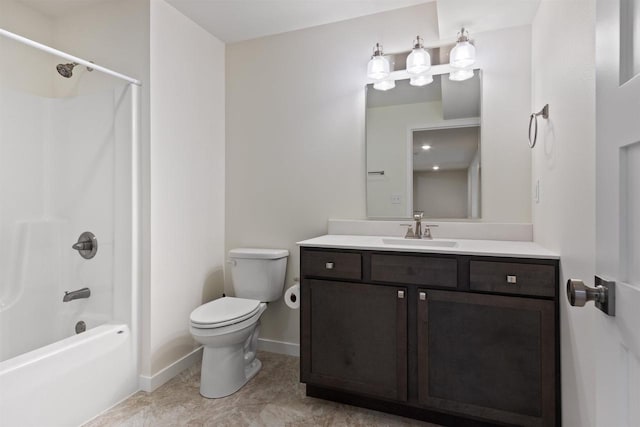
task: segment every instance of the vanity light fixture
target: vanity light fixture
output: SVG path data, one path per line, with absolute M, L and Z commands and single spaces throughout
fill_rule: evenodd
M 462 81 L 467 80 L 473 77 L 474 75 L 474 71 L 470 68 L 466 68 L 468 69 L 455 69 L 450 72 L 449 76 L 449 80 L 454 81 Z
M 470 43 L 468 30 L 467 32 L 463 26 L 458 34 L 458 37 L 456 45 L 450 52 L 450 65 L 455 68 L 466 68 L 472 66 L 475 62 L 475 47 Z
M 392 73 L 389 59 L 384 55 L 382 45 L 377 42 L 374 47 L 374 51 L 367 65 L 367 77 L 373 81 L 373 89 L 385 91 L 395 88 L 395 80 L 409 77 L 409 85 L 417 87 L 426 86 L 434 81 L 431 71 L 431 56 L 424 47 L 423 40 L 420 36 L 416 36 L 412 50 L 406 59 L 406 70 L 397 70 Z M 475 62 L 476 51 L 474 45 L 470 41 L 468 32 L 463 26 L 458 34 L 456 45 L 450 51 L 450 65 L 449 80 L 454 81 L 463 81 L 474 77 L 473 66 Z
M 434 165 L 432 169 L 435 171 L 439 170 L 440 167 L 438 165 Z
M 382 80 L 374 83 L 373 85 L 374 89 L 378 90 L 385 91 L 395 88 L 395 80 L 391 79 L 385 79 L 387 80 Z
M 421 146 L 422 150 L 428 151 L 427 150 L 431 149 L 431 145 L 427 144 L 425 144 Z
M 387 78 L 390 74 L 390 64 L 388 59 L 384 57 L 382 49 L 382 45 L 377 42 L 374 48 L 374 52 L 368 64 L 367 69 L 367 76 L 372 79 L 377 80 L 381 80 Z
M 415 86 L 419 87 L 427 85 L 433 82 L 433 76 L 430 74 L 424 74 L 412 77 L 411 76 L 409 83 L 411 86 Z
M 429 53 L 424 49 L 423 40 L 420 36 L 416 36 L 416 40 L 414 42 L 414 46 L 412 51 L 407 58 L 406 63 L 406 71 L 411 75 L 419 75 L 424 73 L 431 68 L 431 59 Z

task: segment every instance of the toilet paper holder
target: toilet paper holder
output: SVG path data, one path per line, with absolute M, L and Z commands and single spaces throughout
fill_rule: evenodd
M 300 306 L 300 297 L 299 293 L 300 291 L 299 278 L 295 277 L 294 280 L 294 284 L 285 291 L 284 297 L 285 303 L 289 308 L 294 309 L 298 309 Z

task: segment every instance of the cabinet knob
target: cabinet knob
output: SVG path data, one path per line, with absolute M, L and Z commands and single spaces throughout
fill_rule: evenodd
M 399 290 L 397 293 L 397 295 L 399 299 L 403 299 L 405 296 L 405 291 L 403 290 Z
M 420 300 L 425 301 L 426 299 L 426 293 L 424 292 L 419 292 L 419 298 Z
M 327 270 L 331 270 L 334 269 L 334 263 L 332 262 L 327 262 L 326 264 L 325 262 L 325 267 Z
M 516 284 L 517 282 L 517 276 L 515 275 L 507 275 L 506 277 L 507 283 L 512 284 Z

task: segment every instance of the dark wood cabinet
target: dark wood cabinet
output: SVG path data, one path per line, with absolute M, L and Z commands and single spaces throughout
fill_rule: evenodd
M 457 261 L 455 257 L 431 257 L 405 255 L 371 254 L 371 279 L 375 281 L 393 283 L 401 283 L 454 288 L 457 286 Z
M 314 248 L 301 247 L 301 381 L 307 384 L 307 394 L 447 425 L 466 426 L 516 425 L 521 426 L 560 426 L 560 404 L 558 308 L 558 260 L 547 260 Z
M 309 250 L 301 261 L 303 264 L 301 268 L 309 277 L 328 278 L 338 278 L 350 280 L 360 280 L 362 277 L 362 267 L 361 254 L 357 253 L 351 253 L 327 251 L 317 251 Z
M 430 408 L 455 412 L 521 426 L 552 426 L 555 419 L 555 353 L 554 306 L 553 301 L 512 297 L 420 289 L 418 303 L 418 379 L 420 404 Z
M 553 265 L 527 264 L 515 262 L 470 260 L 470 290 L 499 293 L 553 297 L 556 290 L 556 270 Z
M 407 302 L 405 288 L 392 286 L 373 286 L 356 283 L 310 280 L 305 284 L 303 297 L 305 321 L 310 327 L 304 341 L 304 353 L 303 381 L 360 393 L 404 401 L 407 395 Z

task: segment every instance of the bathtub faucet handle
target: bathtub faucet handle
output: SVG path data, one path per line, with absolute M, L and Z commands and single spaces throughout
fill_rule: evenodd
M 81 251 L 82 250 L 91 250 L 93 246 L 91 242 L 78 242 L 74 244 L 73 243 L 72 248 L 75 250 Z
M 77 242 L 72 245 L 72 249 L 77 250 L 82 257 L 86 259 L 90 259 L 94 257 L 96 253 L 98 248 L 98 244 L 96 236 L 90 232 L 85 232 L 80 235 Z

